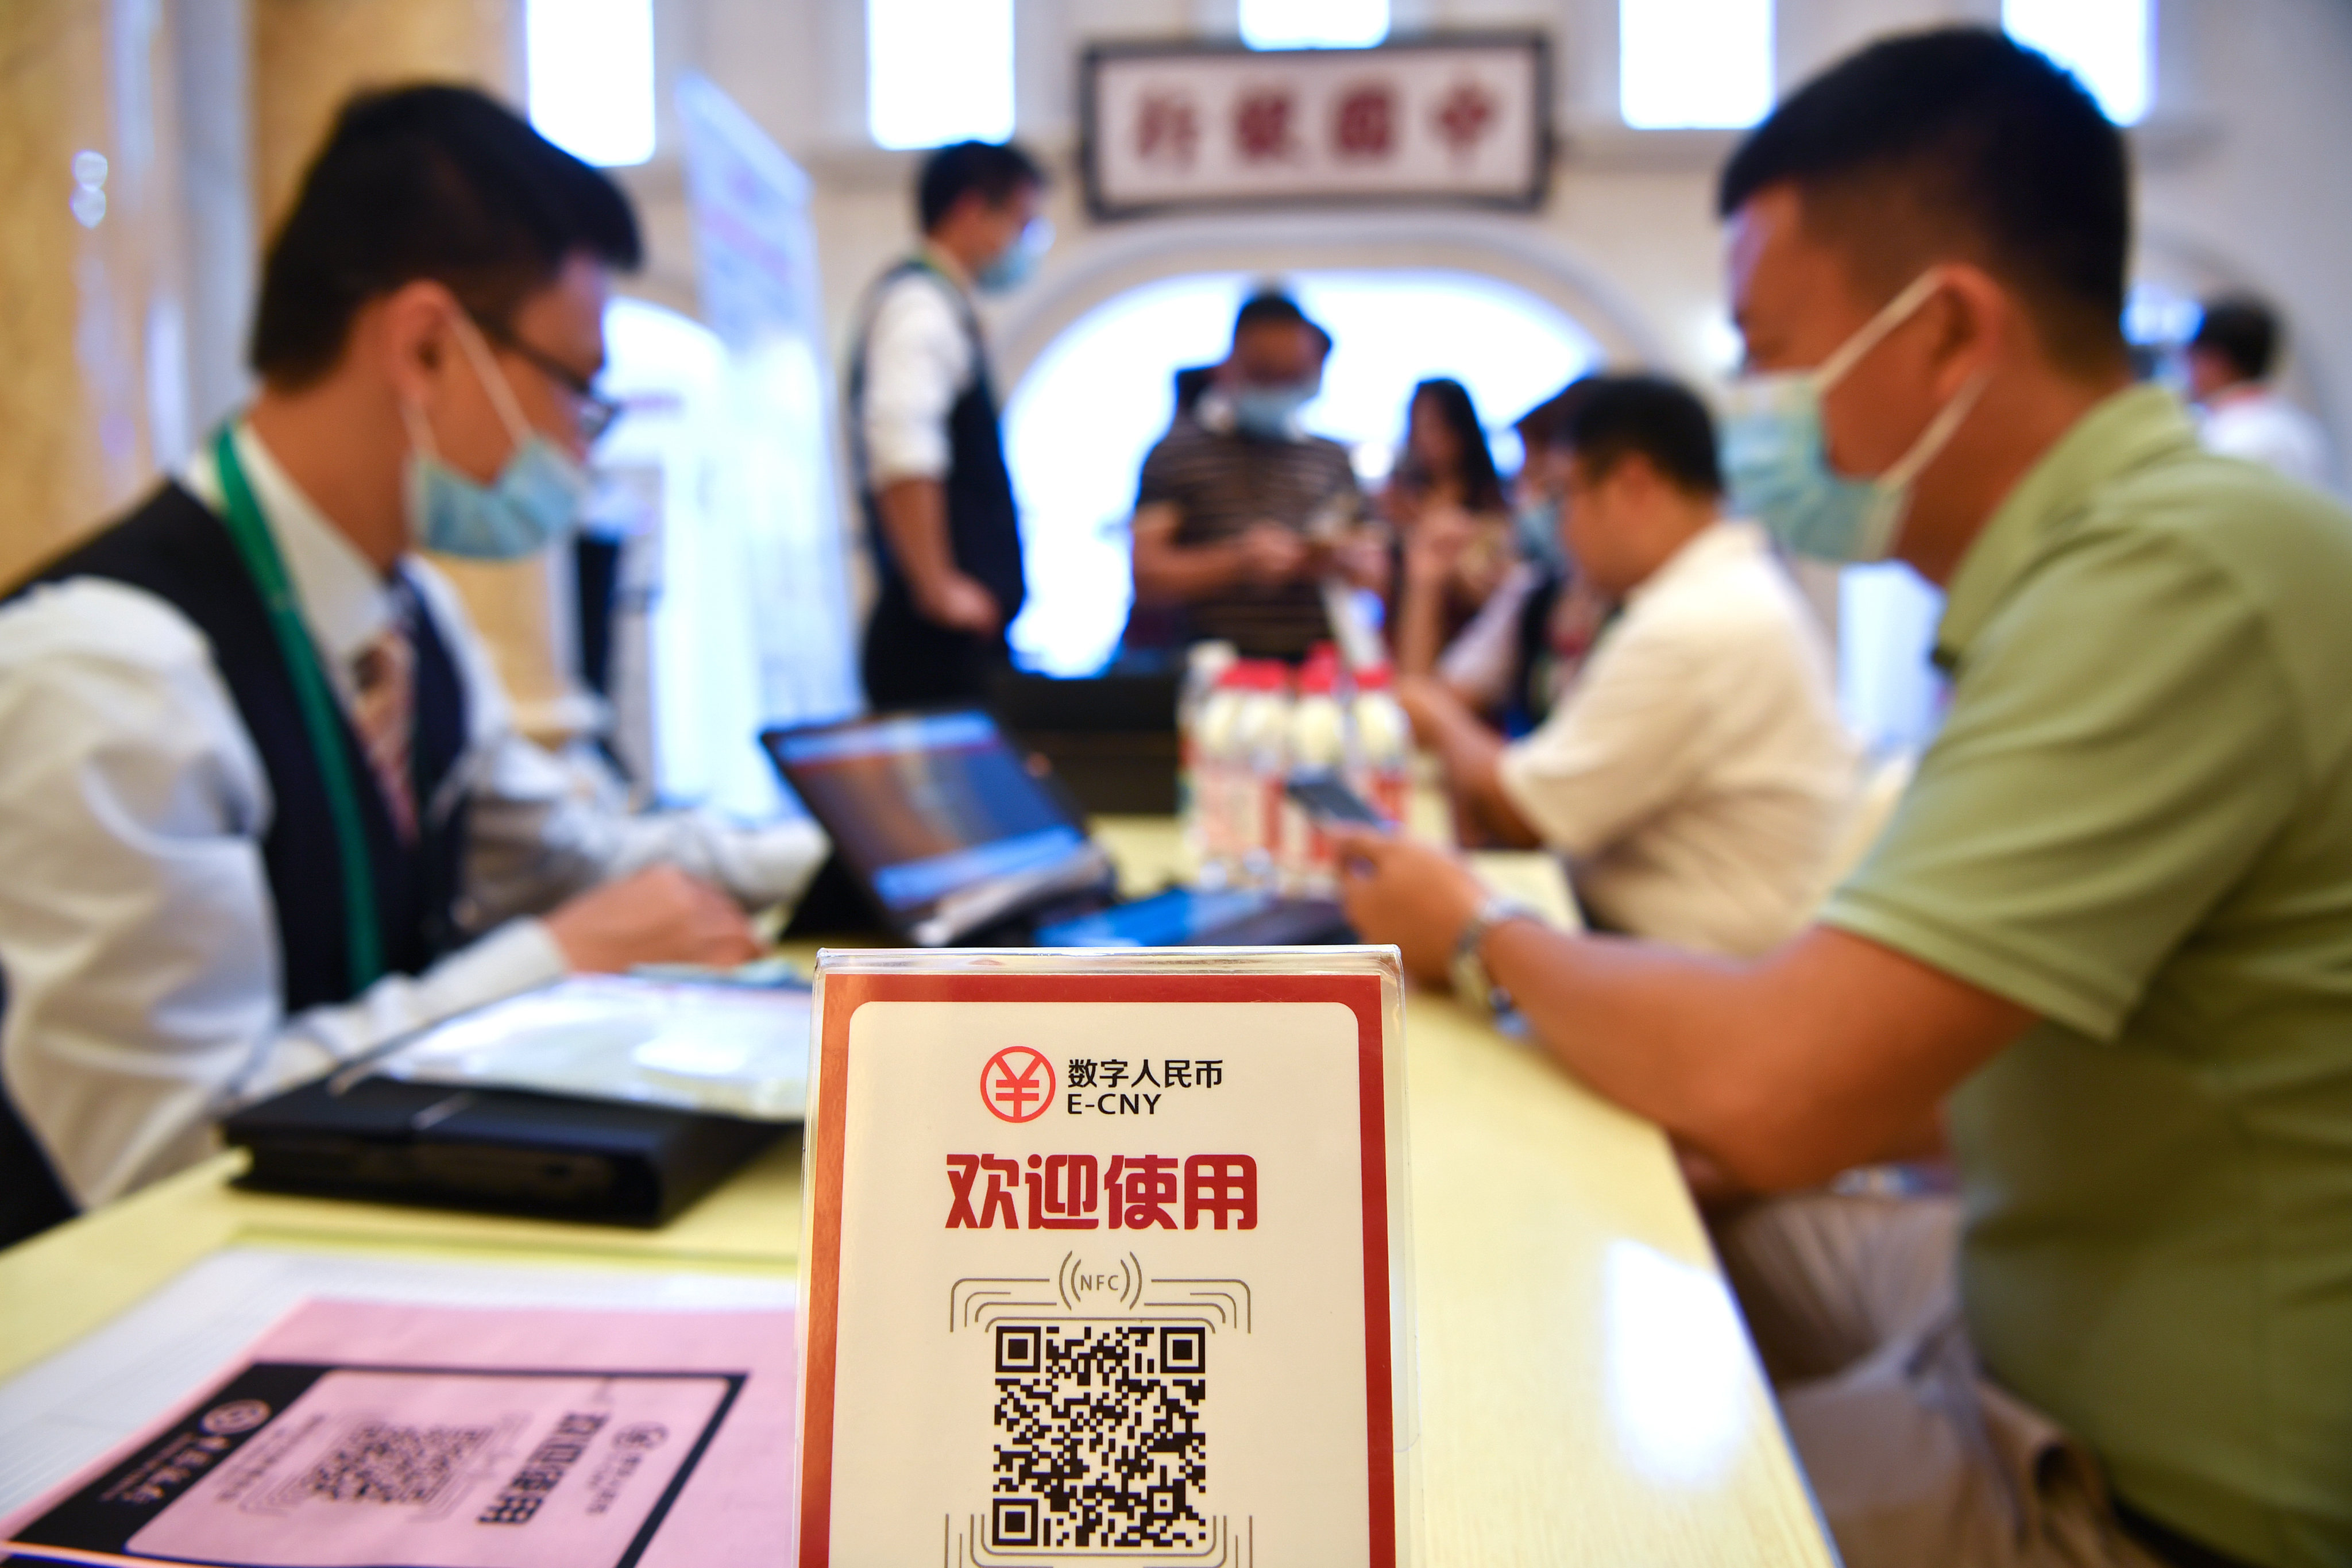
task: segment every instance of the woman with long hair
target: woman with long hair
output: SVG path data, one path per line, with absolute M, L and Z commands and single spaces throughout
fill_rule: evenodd
M 1384 508 L 1402 544 L 1402 569 L 1391 621 L 1398 668 L 1404 673 L 1426 673 L 1444 647 L 1478 611 L 1516 562 L 1509 504 L 1473 401 L 1465 386 L 1451 378 L 1432 378 L 1416 384 L 1409 406 L 1405 441 L 1384 498 Z

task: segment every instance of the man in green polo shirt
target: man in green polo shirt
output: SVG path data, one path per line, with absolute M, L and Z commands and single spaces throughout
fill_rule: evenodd
M 1962 1177 L 1958 1205 L 1826 1195 L 1770 1199 L 1726 1224 L 1718 1237 L 1798 1447 L 1848 1564 L 2244 1563 L 2284 1568 L 2352 1563 L 2352 515 L 2248 465 L 2204 454 L 2170 395 L 2131 383 L 2119 326 L 2128 242 L 2128 173 L 2122 141 L 2072 78 L 1993 33 L 1959 29 L 1882 41 L 1791 96 L 1735 155 L 1722 181 L 1732 296 L 1749 364 L 1726 426 L 1734 496 L 1793 546 L 1836 559 L 1901 558 L 1948 593 L 1936 655 L 1955 679 L 1950 715 L 1878 847 L 1803 934 L 1762 961 L 1731 963 L 1555 932 L 1496 902 L 1446 857 L 1364 835 L 1349 839 L 1349 912 L 1369 939 L 1398 942 L 1416 973 L 1511 997 L 1564 1065 L 1756 1191 L 1804 1189 L 1848 1167 L 1949 1143 Z

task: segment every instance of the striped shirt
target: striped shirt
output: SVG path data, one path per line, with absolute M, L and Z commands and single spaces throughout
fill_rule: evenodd
M 1324 438 L 1269 439 L 1209 428 L 1190 414 L 1181 416 L 1147 457 L 1140 476 L 1138 509 L 1163 502 L 1176 507 L 1180 518 L 1174 542 L 1181 549 L 1216 544 L 1238 536 L 1256 522 L 1270 521 L 1306 534 L 1320 514 L 1335 510 L 1349 524 L 1361 514 L 1361 500 L 1345 447 Z M 1187 605 L 1188 637 L 1231 640 L 1244 656 L 1295 658 L 1331 634 L 1317 584 L 1307 582 L 1273 586 L 1237 583 Z

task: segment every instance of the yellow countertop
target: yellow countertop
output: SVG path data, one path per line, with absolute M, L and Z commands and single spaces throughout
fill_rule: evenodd
M 1423 1535 L 1431 1564 L 1783 1564 L 1829 1568 L 1833 1560 L 1687 1194 L 1658 1130 L 1600 1102 L 1539 1057 L 1440 995 L 1413 994 L 1407 1008 Z M 0 1376 L 8 1374 L 91 1331 L 207 1254 L 233 1243 L 433 1257 L 790 1275 L 796 1268 L 800 1228 L 799 1151 L 782 1144 L 664 1229 L 647 1232 L 247 1194 L 226 1185 L 242 1158 L 229 1153 L 0 1255 Z M 1181 859 L 1171 824 L 1117 820 L 1096 825 L 1132 889 L 1158 886 Z M 1548 866 L 1526 857 L 1481 868 L 1523 898 L 1542 890 Z M 1565 917 L 1566 899 L 1552 872 L 1549 904 Z

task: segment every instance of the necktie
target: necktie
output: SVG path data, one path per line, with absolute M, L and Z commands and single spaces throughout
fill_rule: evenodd
M 398 594 L 394 616 L 354 660 L 357 729 L 394 825 L 404 844 L 414 844 L 417 837 L 417 812 L 410 759 L 415 705 L 415 650 L 406 624 L 407 596 Z

